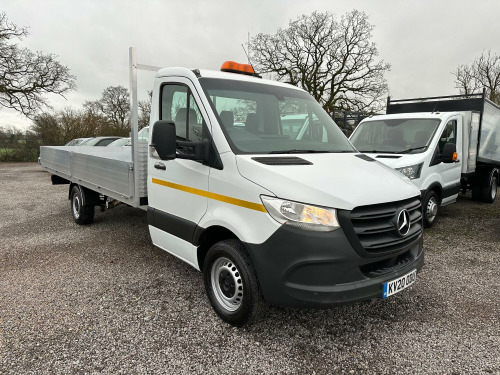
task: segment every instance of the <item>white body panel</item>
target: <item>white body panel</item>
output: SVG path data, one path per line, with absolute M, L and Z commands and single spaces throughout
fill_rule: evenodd
M 165 251 L 166 251 L 189 264 L 198 270 L 200 270 L 196 256 L 196 247 L 190 243 L 159 229 L 149 225 L 149 229 L 152 242 L 158 247 Z
M 230 204 L 217 200 L 209 199 L 207 213 L 200 222 L 200 226 L 206 228 L 217 225 L 227 228 L 239 238 L 246 242 L 257 243 L 261 243 L 268 239 L 281 225 L 269 216 L 266 212 L 258 211 Z M 261 204 L 260 195 L 266 195 L 273 196 L 275 194 L 262 186 L 241 175 L 238 170 L 235 156 L 231 151 L 220 156 L 225 166 L 223 170 L 212 169 L 210 173 L 210 191 L 222 195 L 232 197 L 246 201 Z
M 410 198 L 416 196 L 413 184 L 408 179 L 392 169 L 379 162 L 366 161 L 350 153 L 347 154 L 305 154 L 300 157 L 313 163 L 312 165 L 272 166 L 262 164 L 252 160 L 251 156 L 241 155 L 236 156 L 239 172 L 247 178 L 265 187 L 278 197 L 320 206 L 349 210 L 355 207 L 360 206 Z

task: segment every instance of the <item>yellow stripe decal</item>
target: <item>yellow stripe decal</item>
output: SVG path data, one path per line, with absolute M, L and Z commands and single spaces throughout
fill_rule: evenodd
M 263 205 L 256 203 L 231 197 L 210 192 L 186 186 L 154 178 L 152 178 L 152 183 L 175 189 L 183 191 L 189 193 L 201 196 L 231 204 L 242 207 L 262 212 L 268 212 Z

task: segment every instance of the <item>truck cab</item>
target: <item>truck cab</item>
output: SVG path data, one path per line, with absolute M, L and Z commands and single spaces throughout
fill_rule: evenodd
M 221 318 L 237 326 L 253 318 L 262 300 L 269 304 L 302 307 L 320 307 L 378 297 L 388 297 L 396 291 L 395 279 L 399 279 L 399 285 L 410 285 L 423 265 L 422 226 L 420 191 L 404 176 L 381 163 L 356 151 L 332 119 L 308 93 L 296 87 L 263 79 L 243 70 L 213 71 L 168 68 L 158 71 L 154 86 L 148 171 L 148 223 L 153 243 L 203 272 L 206 291 L 212 305 Z M 296 130 L 287 120 L 298 120 Z
M 436 219 L 439 206 L 447 205 L 456 201 L 461 187 L 461 161 L 463 157 L 463 117 L 461 113 L 455 112 L 443 113 L 420 113 L 383 115 L 364 119 L 350 137 L 352 144 L 360 151 L 400 172 L 414 182 L 422 193 L 423 203 L 424 224 L 428 227 L 432 225 Z

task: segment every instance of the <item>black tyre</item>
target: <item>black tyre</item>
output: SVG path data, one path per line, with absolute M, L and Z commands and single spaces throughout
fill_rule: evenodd
M 498 182 L 498 178 L 494 170 L 483 170 L 477 172 L 476 179 L 472 187 L 472 200 L 488 203 L 494 203 L 497 194 Z
M 481 188 L 482 192 L 482 201 L 486 203 L 493 203 L 495 200 L 497 193 L 498 184 L 498 180 L 496 176 L 492 173 L 490 173 L 487 180 L 487 184 Z
M 428 228 L 432 226 L 437 219 L 439 203 L 438 196 L 434 190 L 431 190 L 426 193 L 422 202 L 423 214 L 423 219 L 424 227 Z
M 95 210 L 95 206 L 91 205 L 86 205 L 82 191 L 82 188 L 76 185 L 72 187 L 70 198 L 70 205 L 72 215 L 75 222 L 80 225 L 85 225 L 89 224 L 93 222 Z
M 203 267 L 203 275 L 206 293 L 213 308 L 220 318 L 232 325 L 239 326 L 250 323 L 258 318 L 265 306 L 260 290 L 253 265 L 241 242 L 237 240 L 224 240 L 213 245 L 209 250 L 206 256 Z

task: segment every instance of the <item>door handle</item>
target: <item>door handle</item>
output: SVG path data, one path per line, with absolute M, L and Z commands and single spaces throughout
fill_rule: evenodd
M 154 163 L 154 168 L 162 170 L 166 170 L 166 166 L 162 163 L 156 163 L 155 165 Z

